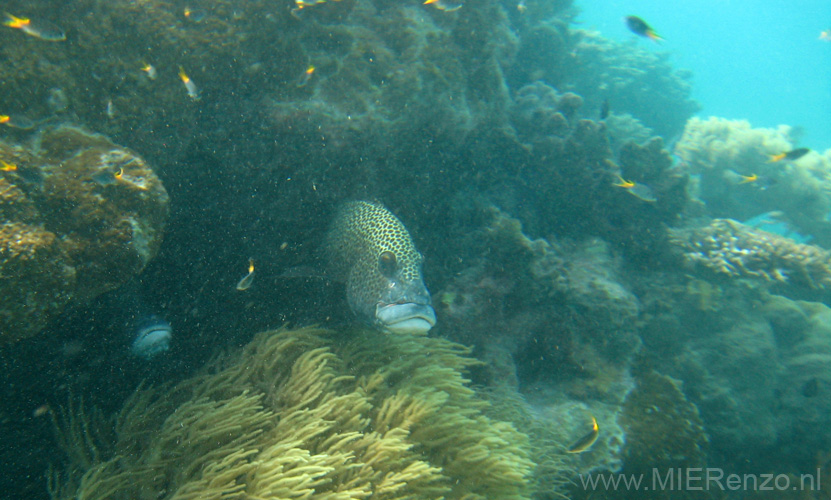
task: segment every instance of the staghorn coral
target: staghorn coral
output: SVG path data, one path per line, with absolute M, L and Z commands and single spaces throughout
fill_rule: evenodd
M 831 180 L 828 173 L 831 168 L 831 150 L 822 155 L 814 151 L 794 162 L 769 162 L 769 156 L 791 150 L 796 146 L 791 128 L 782 124 L 776 128 L 753 128 L 749 122 L 712 117 L 708 119 L 691 118 L 688 122 L 681 138 L 675 146 L 675 152 L 683 161 L 682 166 L 690 173 L 700 177 L 694 195 L 705 202 L 709 216 L 745 220 L 765 212 L 782 211 L 790 222 L 797 226 L 801 232 L 813 235 L 824 246 L 831 243 L 831 232 L 825 219 L 831 208 Z M 742 177 L 755 175 L 760 179 L 753 183 L 742 182 Z
M 69 304 L 82 304 L 107 291 L 113 290 L 143 269 L 158 251 L 168 212 L 168 196 L 158 178 L 141 157 L 101 136 L 71 127 L 62 126 L 42 130 L 29 145 L 0 143 L 0 159 L 16 166 L 15 170 L 3 172 L 0 181 L 0 272 L 5 277 L 0 284 L 0 292 L 5 297 L 0 312 L 0 341 L 10 341 L 34 335 Z
M 103 449 L 88 435 L 83 416 L 71 413 L 58 420 L 60 440 L 72 458 L 64 473 L 54 473 L 49 481 L 52 498 L 272 498 L 343 499 L 492 498 L 521 499 L 530 496 L 533 465 L 527 453 L 527 438 L 511 425 L 489 419 L 482 412 L 486 405 L 468 386 L 461 373 L 476 363 L 463 347 L 443 340 L 420 337 L 388 336 L 368 331 L 349 332 L 349 338 L 337 343 L 333 332 L 312 328 L 261 332 L 239 355 L 218 359 L 199 375 L 171 387 L 137 390 L 111 424 L 116 439 Z
M 694 266 L 700 266 L 726 276 L 760 279 L 766 282 L 787 283 L 791 285 L 813 289 L 825 289 L 831 286 L 831 253 L 817 246 L 797 243 L 787 238 L 749 227 L 731 219 L 716 219 L 704 228 L 674 229 L 670 231 L 672 241 L 683 253 L 685 261 Z

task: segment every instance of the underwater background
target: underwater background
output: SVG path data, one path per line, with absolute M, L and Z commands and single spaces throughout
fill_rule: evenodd
M 605 0 L 578 4 L 582 10 L 579 19 L 585 27 L 599 30 L 608 38 L 623 42 L 633 36 L 619 19 L 634 12 L 650 21 L 660 19 L 659 32 L 666 34 L 667 42 L 653 47 L 655 51 L 669 50 L 673 65 L 691 70 L 694 76 L 693 97 L 703 106 L 698 115 L 750 120 L 755 126 L 772 127 L 783 123 L 804 128 L 803 142 L 821 151 L 831 147 L 831 129 L 820 124 L 831 107 L 831 57 L 826 43 L 818 42 L 820 32 L 827 29 L 828 4 L 819 0 L 807 1 L 796 6 L 775 2 L 756 2 L 752 4 L 728 0 L 709 0 L 679 3 L 668 8 L 665 3 L 646 0 L 623 1 Z
M 1 495 L 10 498 L 827 498 L 823 480 L 831 462 L 831 132 L 828 127 L 830 26 L 820 1 L 794 7 L 721 1 L 672 6 L 651 2 L 573 2 L 569 0 L 305 1 L 11 0 L 0 33 L 0 294 Z M 416 321 L 391 327 L 386 307 L 411 304 L 419 306 Z M 739 478 L 739 487 L 697 479 L 703 471 Z M 603 480 L 642 477 L 643 488 Z M 417 291 L 386 302 L 384 289 Z M 342 216 L 355 206 L 369 207 L 355 218 Z

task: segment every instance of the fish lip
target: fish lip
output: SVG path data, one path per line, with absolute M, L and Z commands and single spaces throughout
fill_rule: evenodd
M 425 333 L 431 329 L 436 323 L 436 317 L 434 309 L 428 304 L 422 304 L 411 302 L 403 302 L 391 303 L 379 302 L 376 306 L 376 323 L 386 330 L 395 333 Z

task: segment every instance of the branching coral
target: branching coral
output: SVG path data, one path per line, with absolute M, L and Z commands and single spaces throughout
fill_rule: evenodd
M 491 420 L 482 413 L 485 403 L 475 397 L 461 373 L 475 362 L 461 346 L 437 339 L 385 336 L 375 332 L 352 332 L 344 343 L 332 343 L 333 333 L 315 328 L 263 332 L 232 361 L 217 361 L 202 374 L 168 388 L 138 390 L 120 413 L 114 426 L 116 441 L 96 454 L 75 450 L 91 444 L 84 436 L 86 429 L 73 423 L 83 418 L 76 415 L 59 422 L 61 441 L 72 459 L 67 474 L 53 476 L 50 487 L 53 498 L 293 498 L 339 500 L 366 498 L 393 499 L 448 498 L 526 498 L 532 493 L 531 476 L 534 465 L 527 453 L 527 438 L 509 424 Z M 79 463 L 78 457 L 101 457 L 93 463 Z
M 683 251 L 685 260 L 694 266 L 702 266 L 718 273 L 734 277 L 756 278 L 769 282 L 778 282 L 816 289 L 831 288 L 831 253 L 816 246 L 797 243 L 787 238 L 749 227 L 730 219 L 716 219 L 709 226 L 695 229 L 671 229 L 671 240 Z

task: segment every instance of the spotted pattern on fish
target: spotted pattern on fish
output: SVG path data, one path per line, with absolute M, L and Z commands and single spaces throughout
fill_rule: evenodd
M 378 264 L 383 252 L 391 252 L 395 256 L 396 278 L 406 282 L 422 282 L 421 270 L 422 256 L 416 249 L 407 230 L 400 220 L 382 205 L 372 202 L 358 201 L 346 203 L 334 219 L 326 240 L 325 251 L 330 273 L 334 279 L 345 280 L 347 284 L 347 296 L 350 306 L 358 315 L 373 316 L 379 297 L 390 281 Z

